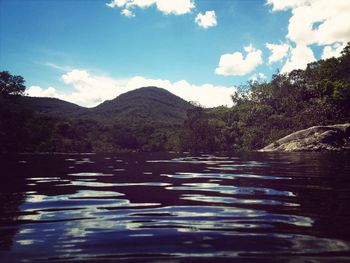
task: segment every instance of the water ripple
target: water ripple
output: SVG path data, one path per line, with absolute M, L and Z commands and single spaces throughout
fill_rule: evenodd
M 0 200 L 3 208 L 0 208 L 0 262 L 12 262 L 57 261 L 62 262 L 119 260 L 161 262 L 231 262 L 266 262 L 273 254 L 277 262 L 304 262 L 308 260 L 318 262 L 345 262 L 350 260 L 350 230 L 348 226 L 350 194 L 349 166 L 343 165 L 350 160 L 347 155 L 256 154 L 245 154 L 236 156 L 157 154 L 127 154 L 113 155 L 23 155 L 0 162 L 7 165 L 7 176 L 0 177 Z

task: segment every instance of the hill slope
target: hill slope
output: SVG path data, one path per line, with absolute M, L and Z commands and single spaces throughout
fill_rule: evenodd
M 187 110 L 193 107 L 191 104 L 169 92 L 163 89 L 155 87 L 143 87 L 123 94 L 112 100 L 106 101 L 94 108 L 88 113 L 92 118 L 96 118 L 100 120 L 111 121 L 121 123 L 149 123 L 178 124 L 182 124 L 186 116 Z
M 144 87 L 123 94 L 112 100 L 104 102 L 93 108 L 85 108 L 62 100 L 51 98 L 42 98 L 24 97 L 35 113 L 31 122 L 31 132 L 34 142 L 31 151 L 68 152 L 108 152 L 128 150 L 157 151 L 175 149 L 185 119 L 187 115 L 187 110 L 193 107 L 190 103 L 161 88 L 151 87 Z
M 25 101 L 29 104 L 35 113 L 44 115 L 48 115 L 52 117 L 67 117 L 78 116 L 82 114 L 86 114 L 88 111 L 88 109 L 72 103 L 55 98 L 37 97 L 23 97 Z
M 119 96 L 112 100 L 106 101 L 93 108 L 85 108 L 69 102 L 54 98 L 25 97 L 25 99 L 31 106 L 35 113 L 46 115 L 53 117 L 57 117 L 73 119 L 91 119 L 106 124 L 112 124 L 114 123 L 130 125 L 143 123 L 148 124 L 182 124 L 186 116 L 187 110 L 194 106 L 179 97 L 163 89 L 155 87 L 145 87 L 130 91 Z

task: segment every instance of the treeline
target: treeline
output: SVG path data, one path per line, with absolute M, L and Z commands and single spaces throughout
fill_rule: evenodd
M 25 92 L 24 79 L 20 76 L 14 76 L 5 71 L 0 72 L 0 152 L 106 152 L 129 151 L 186 151 L 199 152 L 228 151 L 245 151 L 258 149 L 292 132 L 315 125 L 323 125 L 350 122 L 350 44 L 348 44 L 340 57 L 322 60 L 309 64 L 305 70 L 295 70 L 287 74 L 275 74 L 270 82 L 250 82 L 232 97 L 234 107 L 219 107 L 211 109 L 205 109 L 199 106 L 191 107 L 187 112 L 187 118 L 182 125 L 157 122 L 150 123 L 149 118 L 144 121 L 140 118 L 134 123 L 116 122 L 99 120 L 95 118 L 74 118 L 54 116 L 39 114 L 32 109 L 32 105 L 23 96 Z
M 126 124 L 107 124 L 103 122 L 92 119 L 77 119 L 53 117 L 39 114 L 32 110 L 31 105 L 21 96 L 16 95 L 5 98 L 0 98 L 0 152 L 98 152 L 142 151 L 161 151 L 175 149 L 173 140 L 177 138 L 173 129 L 154 127 L 149 124 L 137 124 L 130 127 Z
M 7 70 L 0 73 L 0 153 L 17 152 L 109 152 L 132 151 L 167 151 L 177 148 L 178 142 L 177 130 L 181 129 L 181 125 L 175 124 L 170 124 L 164 121 L 151 123 L 148 119 L 142 119 L 142 116 L 131 122 L 121 121 L 117 121 L 112 118 L 115 116 L 107 116 L 103 118 L 99 118 L 95 116 L 86 116 L 80 117 L 74 116 L 73 111 L 69 118 L 67 112 L 62 116 L 55 111 L 54 114 L 43 114 L 33 109 L 33 104 L 39 101 L 28 100 L 25 96 L 25 90 L 24 79 L 20 76 L 12 76 Z
M 188 112 L 188 117 L 184 125 L 185 130 L 181 142 L 183 150 L 206 151 L 242 151 L 259 149 L 278 139 L 295 131 L 315 125 L 323 125 L 350 122 L 350 44 L 349 42 L 339 57 L 310 63 L 305 70 L 295 70 L 287 74 L 275 74 L 270 82 L 250 82 L 242 88 L 245 92 L 236 93 L 232 98 L 234 103 L 233 108 L 220 107 L 208 110 L 199 107 Z

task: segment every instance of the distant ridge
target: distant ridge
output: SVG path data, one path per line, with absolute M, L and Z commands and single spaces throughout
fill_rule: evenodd
M 86 119 L 92 119 L 104 123 L 123 123 L 129 125 L 144 123 L 147 124 L 182 124 L 186 117 L 187 110 L 193 107 L 190 103 L 164 89 L 156 87 L 144 87 L 124 93 L 114 99 L 106 101 L 93 108 L 87 108 L 65 101 L 55 98 L 24 97 L 32 106 L 35 112 L 41 114 L 53 117 L 67 117 L 73 119 L 81 118 Z

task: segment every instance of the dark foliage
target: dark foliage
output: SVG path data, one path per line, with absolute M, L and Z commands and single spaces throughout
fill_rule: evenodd
M 188 109 L 192 108 L 191 104 L 165 90 L 153 87 L 146 87 L 126 93 L 113 100 L 105 102 L 94 108 L 85 108 L 62 100 L 51 98 L 35 98 L 15 95 L 11 93 L 0 97 L 0 152 L 92 152 L 139 151 L 160 151 L 178 149 L 178 132 L 181 128 Z
M 7 71 L 3 71 L 1 72 L 0 73 L 0 95 L 1 97 L 5 97 L 17 95 L 23 95 L 25 88 L 24 81 L 23 77 L 14 75 L 12 75 Z

